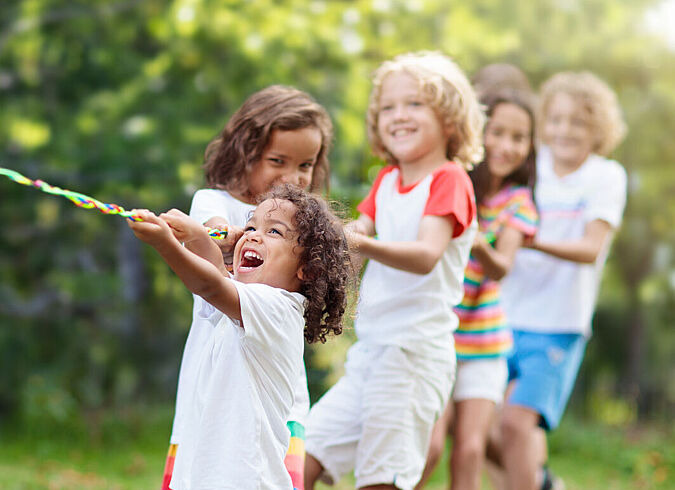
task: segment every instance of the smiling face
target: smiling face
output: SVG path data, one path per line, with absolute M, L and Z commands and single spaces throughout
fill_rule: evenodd
M 399 71 L 388 74 L 382 83 L 377 114 L 377 130 L 384 146 L 400 165 L 424 163 L 437 163 L 446 160 L 445 152 L 448 136 L 434 110 L 428 105 L 420 89 L 420 84 L 416 78 L 405 72 Z
M 255 203 L 257 197 L 268 191 L 276 184 L 287 183 L 294 185 L 303 189 L 307 189 L 311 183 L 315 165 L 322 146 L 322 138 L 321 131 L 315 127 L 309 127 L 301 129 L 285 131 L 285 130 L 273 130 L 259 161 L 255 163 L 248 177 L 249 185 L 245 196 L 236 196 L 251 204 Z
M 298 233 L 295 228 L 294 219 L 296 208 L 291 202 L 282 200 L 268 199 L 258 205 L 246 226 L 242 237 L 236 244 L 234 254 L 234 279 L 246 283 L 260 283 L 294 292 L 299 291 L 302 275 L 302 269 L 300 263 L 300 256 L 303 250 L 298 244 Z
M 487 162 L 491 177 L 500 183 L 522 165 L 523 165 L 530 151 L 531 143 L 532 120 L 527 111 L 518 105 L 509 102 L 505 102 L 497 105 L 494 109 L 486 127 L 484 140 L 487 157 Z
M 585 161 L 592 152 L 596 143 L 591 122 L 591 117 L 580 99 L 564 92 L 558 92 L 552 98 L 547 108 L 542 129 L 542 139 L 551 149 L 555 164 L 571 169 L 576 169 Z

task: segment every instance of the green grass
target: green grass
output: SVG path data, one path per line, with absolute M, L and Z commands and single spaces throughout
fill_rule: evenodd
M 34 425 L 28 427 L 5 423 L 0 434 L 0 487 L 4 490 L 116 489 L 159 489 L 171 422 L 172 410 L 166 407 L 147 407 L 90 416 L 86 423 L 77 424 L 73 427 Z M 563 425 L 550 439 L 550 464 L 554 471 L 564 479 L 568 490 L 595 489 L 625 490 L 642 489 L 675 489 L 675 429 L 671 427 L 646 427 L 623 429 L 594 425 L 567 417 Z M 447 453 L 427 488 L 434 490 L 446 488 L 447 474 Z M 333 488 L 339 490 L 353 488 L 353 479 L 347 476 Z M 324 490 L 332 487 L 318 486 Z
M 568 419 L 550 438 L 550 456 L 551 466 L 557 474 L 562 476 L 569 490 L 594 489 L 626 490 L 643 489 L 675 489 L 675 430 L 674 426 L 652 427 L 613 428 L 581 423 Z
M 155 407 L 97 415 L 87 422 L 88 429 L 78 426 L 72 428 L 35 426 L 18 430 L 14 427 L 4 426 L 0 439 L 0 487 L 4 490 L 28 490 L 47 489 L 51 490 L 94 489 L 118 490 L 129 489 L 159 489 L 162 476 L 172 418 L 172 409 L 168 407 Z

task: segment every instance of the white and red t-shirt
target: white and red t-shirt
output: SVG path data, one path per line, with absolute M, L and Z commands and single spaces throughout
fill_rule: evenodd
M 421 220 L 425 216 L 452 216 L 456 223 L 451 242 L 431 272 L 423 275 L 407 272 L 387 266 L 373 260 L 369 261 L 362 279 L 355 328 L 359 340 L 377 344 L 396 345 L 427 357 L 445 359 L 452 344 L 452 333 L 459 323 L 452 308 L 461 301 L 463 294 L 463 276 L 477 227 L 475 199 L 472 184 L 467 174 L 458 164 L 447 162 L 412 186 L 402 187 L 398 166 L 387 166 L 380 171 L 369 194 L 357 209 L 373 219 L 378 240 L 396 242 L 417 240 Z

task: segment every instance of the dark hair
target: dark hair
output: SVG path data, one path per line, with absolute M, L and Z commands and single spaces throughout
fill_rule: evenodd
M 531 191 L 534 200 L 534 189 L 536 181 L 535 123 L 532 96 L 527 92 L 511 89 L 508 89 L 488 94 L 481 99 L 481 103 L 485 105 L 488 119 L 486 129 L 490 123 L 490 118 L 499 104 L 513 104 L 523 109 L 529 115 L 531 123 L 530 138 L 530 148 L 525 161 L 521 165 L 505 178 L 503 184 L 509 183 L 528 187 Z M 477 205 L 481 203 L 489 189 L 490 175 L 486 155 L 485 159 L 468 173 L 474 185 Z
M 333 137 L 333 126 L 327 111 L 308 94 L 295 88 L 278 85 L 272 85 L 249 96 L 243 104 L 232 116 L 219 136 L 206 147 L 204 167 L 207 187 L 231 190 L 245 190 L 248 186 L 248 177 L 253 167 L 260 159 L 274 130 L 290 131 L 308 128 L 316 128 L 320 131 L 322 140 L 310 185 L 310 191 L 317 191 L 322 188 L 329 190 L 329 162 L 327 157 Z
M 303 248 L 300 258 L 300 264 L 304 271 L 299 292 L 307 298 L 304 315 L 305 321 L 304 336 L 309 344 L 318 341 L 325 343 L 327 334 L 339 335 L 342 331 L 342 320 L 345 310 L 347 294 L 347 288 L 352 272 L 347 243 L 343 230 L 342 223 L 333 213 L 324 199 L 289 184 L 284 184 L 275 187 L 260 198 L 259 202 L 270 199 L 285 200 L 293 204 L 296 209 L 294 220 L 298 233 L 298 245 Z
M 471 78 L 471 82 L 474 86 L 477 95 L 481 98 L 491 93 L 502 90 L 509 89 L 518 90 L 529 93 L 532 91 L 527 75 L 518 67 L 509 63 L 493 63 L 484 66 L 475 73 Z

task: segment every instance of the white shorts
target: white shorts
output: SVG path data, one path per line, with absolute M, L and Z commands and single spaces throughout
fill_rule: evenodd
M 306 452 L 316 458 L 324 468 L 323 480 L 331 485 L 353 469 L 357 487 L 380 484 L 392 484 L 400 489 L 412 489 L 420 479 L 425 463 L 432 428 L 448 400 L 453 381 L 455 364 L 454 355 L 443 361 L 432 360 L 418 356 L 397 346 L 368 345 L 358 341 L 348 352 L 344 376 L 311 408 L 306 427 Z
M 457 366 L 457 375 L 452 397 L 454 401 L 460 401 L 470 399 L 485 399 L 493 401 L 498 404 L 503 403 L 504 394 L 507 385 L 508 373 L 507 360 L 503 357 L 498 358 L 480 359 L 462 361 L 458 361 Z

